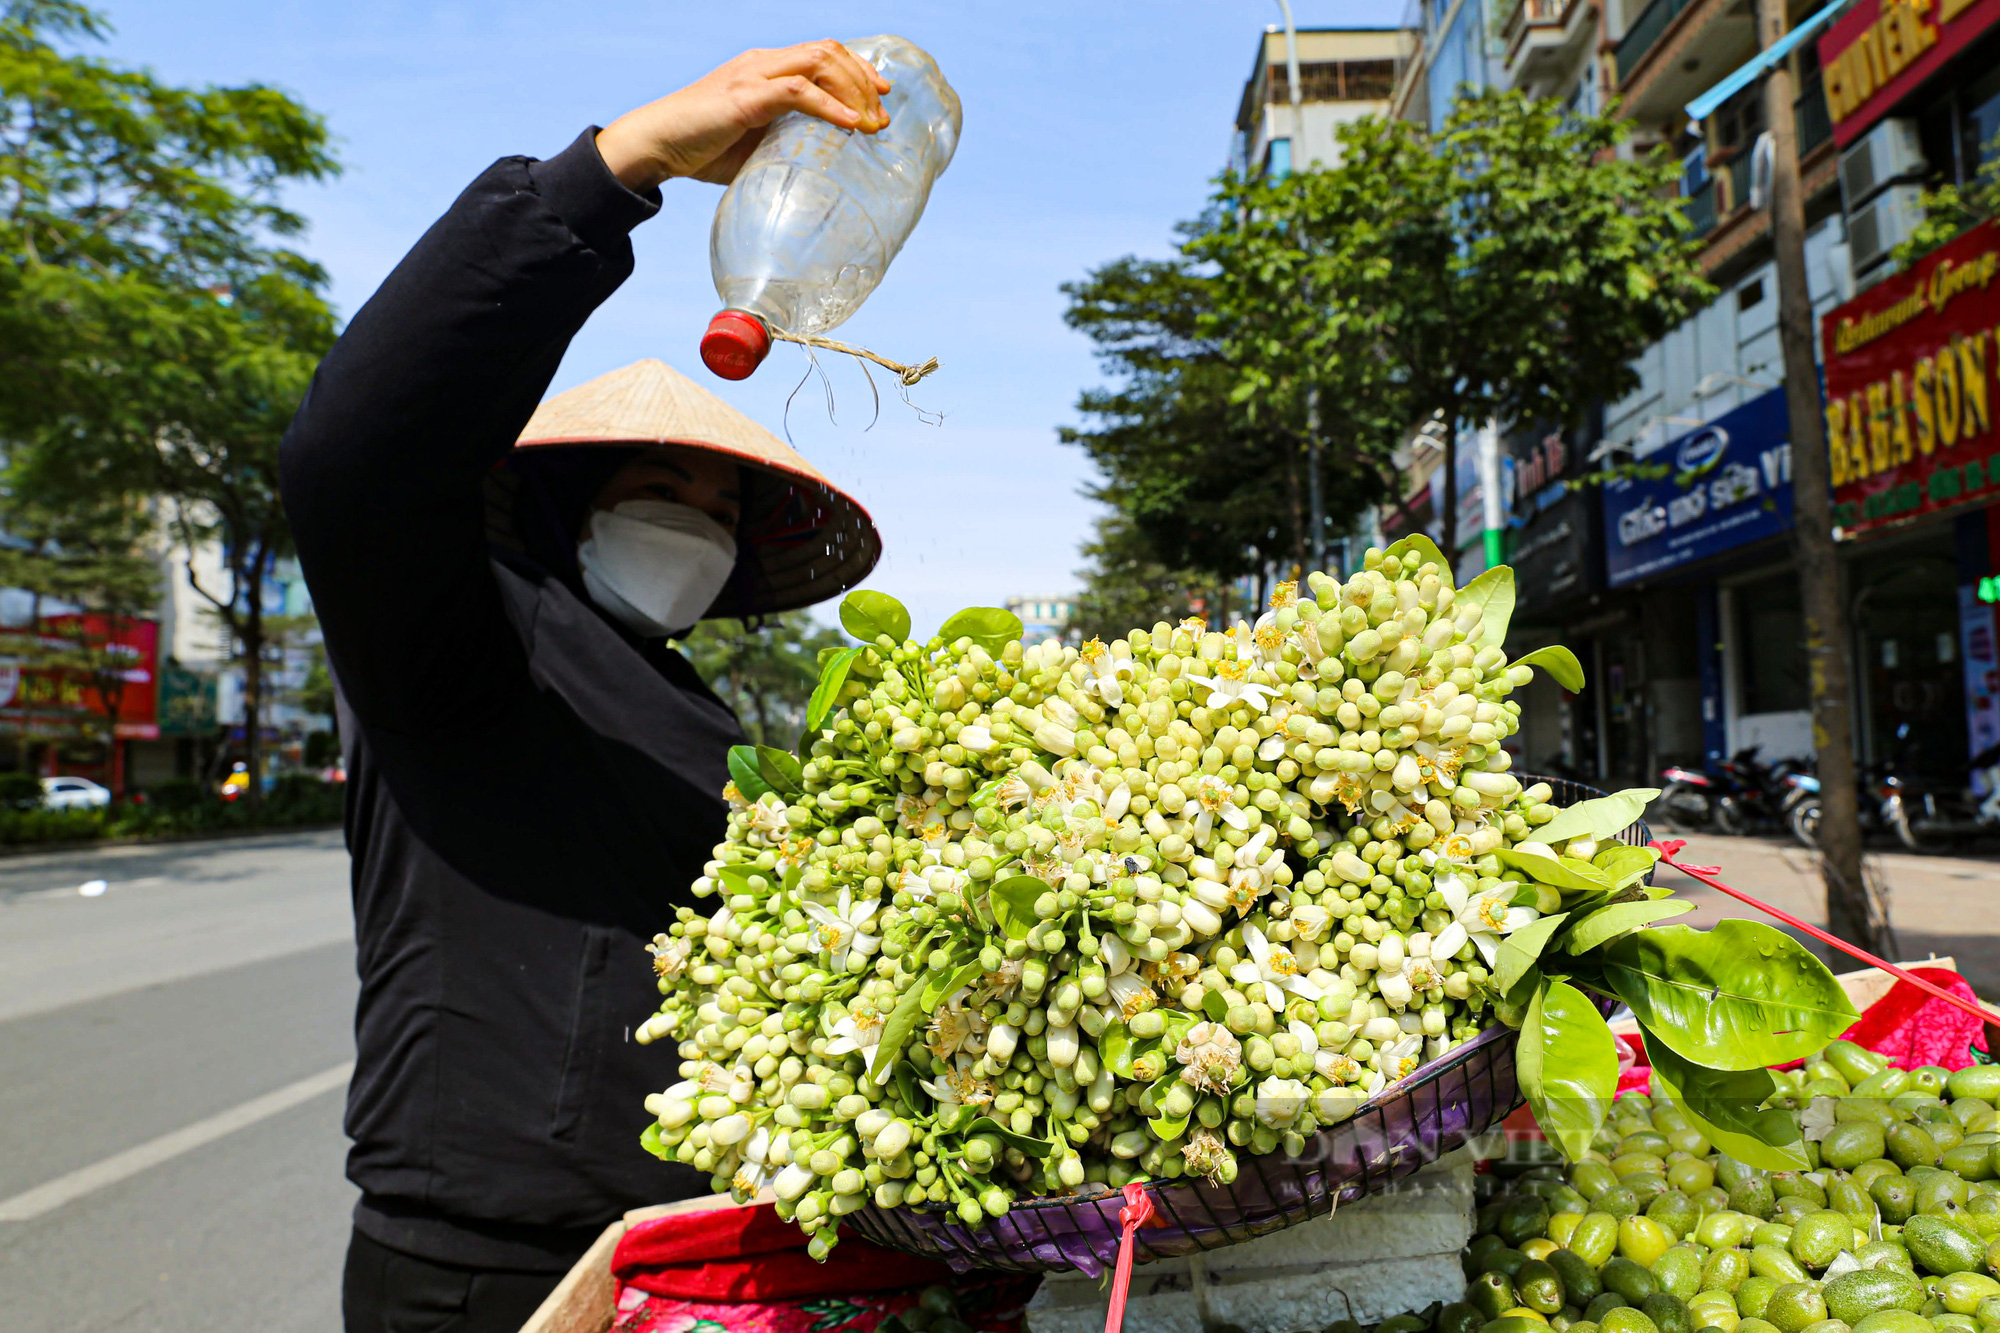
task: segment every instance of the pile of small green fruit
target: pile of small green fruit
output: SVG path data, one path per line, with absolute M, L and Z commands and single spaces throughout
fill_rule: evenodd
M 2000 1333 L 2000 1124 L 2000 1067 L 1890 1069 L 1878 1055 L 1839 1040 L 1802 1069 L 1780 1074 L 1772 1103 L 1800 1111 L 1809 1170 L 1766 1172 L 1717 1152 L 1670 1102 L 1632 1095 L 1618 1099 L 1591 1152 L 1573 1165 L 1533 1166 L 1479 1211 L 1474 1238 L 1462 1256 L 1468 1283 L 1463 1300 L 1383 1321 L 1378 1333 Z M 1359 1333 L 1344 1321 L 1324 1333 Z

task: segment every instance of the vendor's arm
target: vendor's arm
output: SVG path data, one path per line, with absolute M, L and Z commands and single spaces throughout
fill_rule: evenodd
M 728 181 L 774 117 L 795 108 L 870 133 L 884 126 L 879 75 L 835 42 L 741 55 L 690 87 L 633 112 L 548 160 L 502 159 L 476 179 L 363 306 L 322 364 L 283 445 L 280 476 L 300 556 L 342 689 L 364 721 L 401 730 L 434 729 L 489 712 L 520 679 L 520 647 L 504 621 L 487 559 L 482 478 L 511 448 L 579 326 L 632 270 L 629 230 L 659 208 L 656 186 L 674 174 Z

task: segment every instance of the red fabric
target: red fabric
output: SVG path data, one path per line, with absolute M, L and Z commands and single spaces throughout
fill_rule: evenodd
M 806 1253 L 807 1239 L 796 1227 L 778 1218 L 771 1204 L 670 1215 L 636 1223 L 622 1236 L 612 1259 L 612 1273 L 620 1283 L 654 1295 L 689 1300 L 728 1301 L 773 1301 L 917 1287 L 950 1280 L 950 1269 L 927 1259 L 883 1249 L 849 1232 L 825 1263 L 815 1261 Z
M 1970 1015 L 1900 979 L 1885 996 L 1869 1007 L 1843 1036 L 1847 1040 L 1884 1056 L 1893 1065 L 1906 1069 L 1935 1064 L 1953 1071 L 1973 1064 L 1972 1048 L 1987 1049 L 1983 1024 Z M 1977 1004 L 1979 998 L 1961 975 L 1945 968 L 1911 968 L 1913 975 Z
M 891 1315 L 906 1315 L 920 1304 L 921 1292 L 917 1287 L 878 1293 L 857 1293 L 776 1301 L 716 1302 L 657 1296 L 627 1285 L 619 1291 L 612 1333 L 872 1333 Z M 952 1282 L 952 1289 L 960 1319 L 978 1333 L 1023 1333 L 1023 1311 L 1039 1285 L 1038 1275 L 972 1274 Z

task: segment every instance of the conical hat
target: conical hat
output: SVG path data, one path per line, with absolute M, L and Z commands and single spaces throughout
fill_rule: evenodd
M 610 445 L 630 447 L 660 444 L 706 449 L 730 457 L 750 469 L 740 540 L 750 549 L 745 576 L 708 614 L 719 616 L 765 615 L 821 602 L 861 582 L 879 559 L 882 540 L 866 510 L 787 444 L 712 393 L 657 359 L 644 359 L 541 402 L 520 435 L 516 449 Z

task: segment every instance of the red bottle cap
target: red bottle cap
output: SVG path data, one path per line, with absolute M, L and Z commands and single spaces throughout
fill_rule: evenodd
M 700 352 L 704 364 L 719 377 L 731 380 L 743 380 L 752 374 L 769 352 L 772 340 L 762 322 L 744 311 L 727 308 L 714 316 L 701 341 Z

